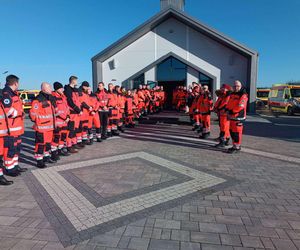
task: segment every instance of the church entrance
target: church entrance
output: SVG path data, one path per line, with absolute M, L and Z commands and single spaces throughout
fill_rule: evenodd
M 173 92 L 177 86 L 186 86 L 187 76 L 187 65 L 183 63 L 177 59 L 171 56 L 163 61 L 159 64 L 157 66 L 157 81 L 159 86 L 163 86 L 166 93 L 166 106 L 167 110 L 172 108 L 172 104 Z

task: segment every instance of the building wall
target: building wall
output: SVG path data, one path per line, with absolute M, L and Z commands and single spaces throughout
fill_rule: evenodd
M 233 83 L 234 79 L 238 79 L 245 83 L 247 79 L 248 59 L 221 44 L 190 28 L 186 25 L 173 18 L 170 18 L 164 22 L 113 56 L 102 63 L 97 63 L 97 76 L 93 77 L 98 81 L 103 80 L 106 84 L 115 79 L 117 83 L 121 83 L 152 63 L 167 54 L 172 52 L 185 60 L 196 66 L 195 70 L 200 71 L 214 79 L 214 89 L 218 88 L 223 83 Z M 196 78 L 190 73 L 187 74 L 188 84 Z M 153 69 L 146 73 L 146 78 L 153 78 Z M 115 63 L 115 69 L 111 69 L 109 64 L 113 59 Z M 102 66 L 102 71 L 98 68 Z

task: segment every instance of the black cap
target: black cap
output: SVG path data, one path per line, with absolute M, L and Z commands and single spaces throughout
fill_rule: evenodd
M 54 82 L 53 87 L 55 91 L 61 88 L 63 88 L 63 85 L 59 82 Z
M 89 87 L 89 83 L 87 81 L 83 81 L 81 85 L 83 87 Z

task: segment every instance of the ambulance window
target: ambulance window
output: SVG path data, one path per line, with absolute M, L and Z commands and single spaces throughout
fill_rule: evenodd
M 292 98 L 293 96 L 295 99 L 295 97 L 299 98 L 300 96 L 300 89 L 293 89 L 289 90 L 291 91 Z
M 278 90 L 277 96 L 278 98 L 282 98 L 284 93 L 284 90 L 282 89 L 280 90 Z
M 290 97 L 290 93 L 289 89 L 285 89 L 285 95 L 284 93 L 285 97 L 284 95 L 285 99 L 289 99 Z

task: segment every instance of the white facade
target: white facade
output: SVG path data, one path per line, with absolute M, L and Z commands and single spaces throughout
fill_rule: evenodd
M 199 81 L 199 72 L 205 74 L 213 80 L 213 92 L 217 89 L 224 83 L 231 84 L 237 79 L 245 84 L 254 100 L 254 90 L 256 87 L 257 53 L 248 49 L 211 29 L 212 36 L 205 33 L 206 26 L 201 30 L 201 24 L 191 20 L 183 13 L 171 9 L 161 16 L 167 15 L 169 11 L 172 15 L 166 17 L 162 20 L 157 17 L 159 23 L 154 25 L 139 36 L 136 37 L 126 44 L 126 40 L 130 39 L 131 34 L 126 38 L 104 51 L 104 55 L 100 54 L 95 56 L 92 60 L 93 64 L 93 75 L 95 87 L 98 82 L 102 81 L 106 84 L 114 82 L 120 85 L 123 83 L 130 86 L 131 80 L 143 73 L 145 74 L 145 84 L 148 81 L 156 81 L 156 66 L 164 59 L 171 55 L 187 65 L 186 85 Z M 182 20 L 187 17 L 188 21 Z M 195 26 L 200 25 L 200 29 Z M 225 40 L 220 42 L 221 38 Z
M 221 83 L 232 83 L 236 78 L 246 83 L 247 77 L 247 64 L 248 60 L 243 56 L 230 49 L 182 23 L 172 17 L 125 48 L 109 58 L 102 63 L 102 81 L 107 84 L 113 80 L 120 84 L 129 78 L 159 59 L 170 53 L 172 53 L 196 66 L 196 68 L 188 67 L 187 85 L 194 81 L 199 81 L 198 76 L 200 71 L 214 79 L 214 89 L 219 88 Z M 145 80 L 156 81 L 155 66 L 150 70 L 146 71 Z M 115 68 L 111 68 L 109 62 L 114 61 Z

